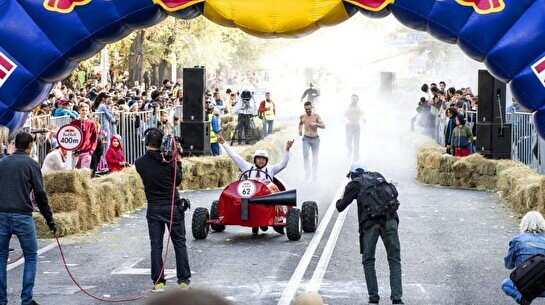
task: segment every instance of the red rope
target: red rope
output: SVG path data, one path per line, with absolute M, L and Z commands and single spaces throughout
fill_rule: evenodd
M 174 204 L 176 188 L 176 176 L 177 170 L 176 157 L 167 163 L 173 163 L 174 167 L 174 175 L 173 180 L 172 195 L 170 216 L 169 231 L 166 248 L 163 259 L 163 263 L 159 277 L 149 289 L 141 295 L 116 299 L 104 298 L 99 297 L 92 294 L 82 287 L 72 273 L 67 265 L 67 264 L 63 249 L 60 243 L 59 239 L 55 234 L 55 238 L 59 249 L 63 264 L 69 276 L 75 285 L 84 293 L 88 296 L 98 301 L 110 303 L 119 303 L 139 300 L 144 298 L 148 296 L 156 285 L 160 282 L 161 276 L 164 272 L 168 255 L 174 212 Z M 175 148 L 174 152 L 174 156 L 177 156 L 177 149 Z M 174 143 L 176 148 L 176 142 L 173 138 Z

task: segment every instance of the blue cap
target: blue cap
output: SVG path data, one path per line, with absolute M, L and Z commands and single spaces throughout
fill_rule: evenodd
M 353 162 L 350 168 L 350 172 L 355 172 L 359 169 L 361 169 L 365 171 L 367 171 L 367 167 L 361 162 Z

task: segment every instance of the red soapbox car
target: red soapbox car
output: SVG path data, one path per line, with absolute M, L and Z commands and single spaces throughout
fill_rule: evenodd
M 259 170 L 268 180 L 248 179 L 243 179 L 249 171 L 242 173 L 238 180 L 227 186 L 222 192 L 218 200 L 213 201 L 209 212 L 206 208 L 200 207 L 195 209 L 192 219 L 192 234 L 195 239 L 207 239 L 210 228 L 218 233 L 224 231 L 226 227 L 232 225 L 251 227 L 253 234 L 257 234 L 259 229 L 265 229 L 271 227 L 279 234 L 285 234 L 290 241 L 295 241 L 301 238 L 303 232 L 315 232 L 318 224 L 318 207 L 315 201 L 307 201 L 303 203 L 301 210 L 297 208 L 296 190 L 287 190 L 282 182 L 276 178 L 272 179 L 265 171 Z

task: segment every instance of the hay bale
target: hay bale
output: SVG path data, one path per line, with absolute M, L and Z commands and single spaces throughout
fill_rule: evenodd
M 456 157 L 454 157 L 450 155 L 445 155 L 447 154 L 443 155 L 442 155 L 440 160 L 439 171 L 447 173 L 452 171 L 452 168 L 453 164 L 459 159 Z
M 466 177 L 471 177 L 473 174 L 473 165 L 472 163 L 468 161 L 467 157 L 465 158 L 458 158 L 454 163 L 451 168 L 452 168 L 452 172 L 454 173 L 455 177 L 460 179 Z
M 497 188 L 497 180 L 498 180 L 497 176 L 493 175 L 474 175 L 473 178 L 474 181 L 477 189 L 486 190 L 496 190 Z
M 89 191 L 90 186 L 91 182 L 90 172 L 87 170 L 65 170 L 61 171 L 55 171 L 47 173 L 43 176 L 44 182 L 44 187 L 48 194 L 61 193 L 72 193 L 76 194 L 81 195 Z
M 79 220 L 79 216 L 77 212 L 71 212 L 67 213 L 58 213 L 52 214 L 57 227 L 57 234 L 61 237 L 79 233 L 81 232 L 80 224 Z M 33 217 L 36 224 L 36 228 L 37 234 L 39 238 L 52 238 L 53 236 L 43 217 L 40 213 L 33 213 Z
M 49 203 L 51 207 L 52 212 L 56 213 L 63 212 L 70 212 L 79 211 L 82 206 L 86 205 L 87 201 L 86 197 L 78 195 L 74 193 L 52 193 L 54 194 L 48 195 Z
M 429 153 L 425 163 L 425 167 L 432 169 L 439 169 L 441 163 L 442 155 L 434 153 Z
M 121 204 L 119 204 L 120 198 L 118 190 L 114 188 L 111 183 L 106 182 L 104 183 L 99 183 L 95 185 L 95 193 L 99 207 L 101 217 L 104 222 L 111 222 L 115 220 L 116 215 L 121 216 L 120 212 L 120 208 Z

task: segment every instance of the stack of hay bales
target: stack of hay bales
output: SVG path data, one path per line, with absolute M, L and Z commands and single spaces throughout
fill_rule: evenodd
M 60 171 L 48 173 L 44 175 L 44 187 L 48 195 L 49 202 L 56 222 L 59 236 L 64 236 L 78 233 L 92 229 L 100 224 L 100 220 L 93 216 L 97 211 L 96 201 L 92 191 L 91 183 L 90 172 L 86 170 L 72 170 L 70 171 Z M 34 217 L 36 222 L 38 235 L 42 237 L 52 237 L 43 217 L 38 213 L 34 213 Z
M 498 190 L 514 211 L 522 214 L 534 209 L 545 213 L 545 176 L 539 174 L 534 170 L 519 162 L 508 160 L 489 160 L 478 154 L 473 154 L 467 157 L 454 157 L 443 154 L 443 148 L 438 145 L 427 145 L 419 151 L 417 158 L 418 172 L 417 179 L 424 183 L 436 185 L 473 189 L 492 190 Z

